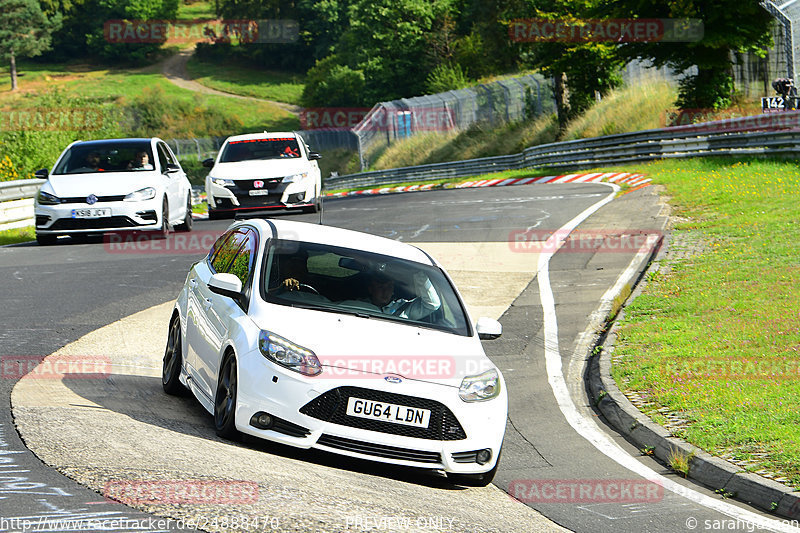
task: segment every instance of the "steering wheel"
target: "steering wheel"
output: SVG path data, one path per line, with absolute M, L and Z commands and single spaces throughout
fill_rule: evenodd
M 300 285 L 299 283 L 299 290 L 305 290 L 321 296 L 318 290 L 311 286 L 310 285 L 301 283 Z

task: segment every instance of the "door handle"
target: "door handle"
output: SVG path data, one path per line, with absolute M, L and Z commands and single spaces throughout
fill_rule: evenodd
M 189 279 L 189 283 L 192 287 L 196 287 L 198 283 L 196 279 L 195 278 L 191 278 Z
M 209 309 L 213 305 L 213 301 L 209 298 L 207 298 L 203 300 L 203 305 L 205 309 Z

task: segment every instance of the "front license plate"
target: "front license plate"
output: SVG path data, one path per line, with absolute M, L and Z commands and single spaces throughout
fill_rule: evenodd
M 258 190 L 250 190 L 249 193 L 250 196 L 266 196 L 270 194 L 270 190 L 260 189 Z
M 72 218 L 96 218 L 107 217 L 111 216 L 111 208 L 92 208 L 90 209 L 76 209 L 71 211 Z
M 401 405 L 373 401 L 354 397 L 349 397 L 346 414 L 350 416 L 383 421 L 398 424 L 406 425 L 423 428 L 428 428 L 430 420 L 430 410 L 409 407 Z

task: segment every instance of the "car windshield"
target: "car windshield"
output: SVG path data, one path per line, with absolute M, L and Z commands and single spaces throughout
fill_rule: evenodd
M 149 141 L 120 143 L 116 142 L 100 143 L 95 142 L 75 145 L 69 148 L 52 173 L 57 174 L 79 174 L 99 172 L 136 172 L 154 169 L 151 146 Z
M 261 297 L 268 302 L 286 306 L 303 307 L 394 321 L 411 325 L 436 329 L 466 336 L 470 334 L 466 313 L 449 280 L 439 268 L 393 257 L 357 250 L 321 244 L 275 239 L 267 249 L 261 287 Z
M 300 158 L 300 152 L 297 140 L 292 137 L 279 138 L 253 139 L 230 141 L 226 144 L 220 159 L 220 163 L 237 162 L 251 160 L 291 158 Z

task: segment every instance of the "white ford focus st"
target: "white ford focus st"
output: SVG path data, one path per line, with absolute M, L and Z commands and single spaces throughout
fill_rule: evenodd
M 316 449 L 385 463 L 442 470 L 457 484 L 488 485 L 496 471 L 506 424 L 508 402 L 502 374 L 486 356 L 479 340 L 500 336 L 501 324 L 485 317 L 473 323 L 449 276 L 426 252 L 408 244 L 349 230 L 296 222 L 256 219 L 234 223 L 216 242 L 207 256 L 192 267 L 172 313 L 161 379 L 166 392 L 176 394 L 187 388 L 213 416 L 218 435 L 234 439 L 239 432 L 293 446 Z

